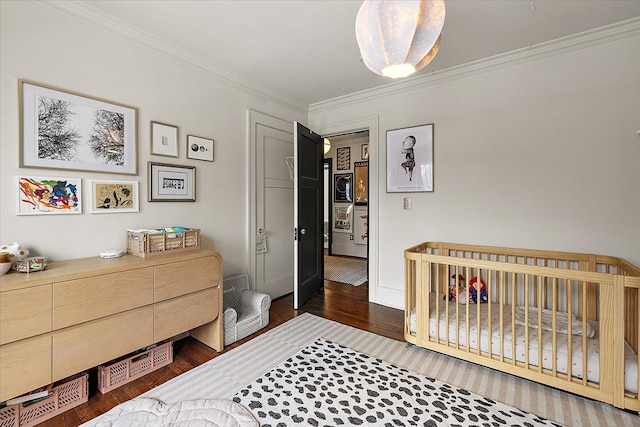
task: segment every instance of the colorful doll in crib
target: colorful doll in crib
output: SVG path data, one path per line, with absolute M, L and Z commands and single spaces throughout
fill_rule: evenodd
M 465 286 L 465 278 L 461 275 L 457 275 L 457 283 L 456 280 L 456 276 L 455 274 L 451 276 L 450 280 L 448 296 L 449 301 L 454 301 L 454 302 L 458 300 L 461 293 L 464 292 Z M 463 296 L 467 294 L 465 293 Z
M 456 301 L 461 304 L 472 303 L 488 303 L 488 296 L 485 282 L 477 277 L 473 277 L 469 282 L 469 295 L 467 296 L 465 277 L 458 275 L 457 285 L 456 282 L 456 276 L 454 273 L 451 277 L 449 288 L 449 301 Z M 478 281 L 480 282 L 479 289 L 478 288 Z
M 475 303 L 488 303 L 488 296 L 485 282 L 481 278 L 475 277 L 470 280 L 469 285 L 470 295 L 469 301 Z M 478 288 L 478 280 L 480 282 L 479 291 Z

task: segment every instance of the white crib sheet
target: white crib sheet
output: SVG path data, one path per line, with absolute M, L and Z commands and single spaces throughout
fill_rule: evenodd
M 460 326 L 456 329 L 456 302 L 449 302 L 449 342 L 455 344 L 458 340 L 461 347 L 467 347 L 467 338 L 466 309 L 469 308 L 469 348 L 477 351 L 477 304 L 466 305 L 458 304 Z M 512 341 L 511 306 L 505 305 L 503 310 L 504 316 L 504 340 L 500 342 L 500 313 L 498 304 L 493 304 L 491 315 L 491 350 L 493 355 L 499 356 L 502 347 L 502 353 L 505 359 L 512 359 Z M 542 368 L 552 370 L 552 333 L 529 327 L 529 365 L 538 366 L 538 347 L 539 337 L 542 336 Z M 629 344 L 625 342 L 625 390 L 634 393 L 638 393 L 638 370 L 637 355 Z M 587 379 L 592 382 L 599 383 L 599 349 L 598 332 L 594 338 L 587 338 Z M 435 339 L 437 326 L 440 340 L 446 339 L 447 328 L 445 313 L 445 301 L 441 299 L 439 303 L 440 316 L 437 322 L 435 318 L 435 293 L 430 293 L 431 312 L 429 326 L 429 336 Z M 583 377 L 582 360 L 582 336 L 572 336 L 572 376 L 578 378 Z M 567 374 L 567 334 L 557 333 L 556 338 L 557 353 L 556 370 L 560 373 Z M 481 329 L 480 334 L 480 351 L 488 352 L 489 341 L 488 326 L 488 304 L 480 304 Z M 525 364 L 525 326 L 516 326 L 516 360 Z M 413 307 L 410 318 L 410 331 L 416 333 L 416 318 L 415 309 Z M 593 324 L 597 332 L 597 324 Z

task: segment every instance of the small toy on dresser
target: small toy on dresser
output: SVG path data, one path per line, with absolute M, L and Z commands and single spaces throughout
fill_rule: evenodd
M 23 260 L 16 261 L 12 268 L 18 272 L 27 273 L 45 270 L 47 266 L 47 257 L 30 257 Z

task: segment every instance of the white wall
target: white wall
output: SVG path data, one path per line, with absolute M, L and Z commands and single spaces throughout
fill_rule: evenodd
M 384 95 L 360 94 L 311 106 L 309 125 L 318 128 L 374 115 L 379 117 L 379 142 L 376 160 L 380 171 L 378 188 L 379 212 L 370 214 L 379 218 L 379 240 L 370 242 L 379 252 L 378 278 L 378 303 L 403 307 L 403 250 L 423 241 L 441 241 L 604 254 L 621 257 L 640 267 L 640 138 L 634 134 L 640 125 L 640 37 L 636 35 L 559 54 L 555 52 L 530 61 L 520 61 L 475 72 L 438 80 L 410 91 L 386 91 Z M 434 193 L 386 193 L 386 130 L 434 123 Z M 413 210 L 403 210 L 403 197 L 413 198 Z
M 95 256 L 102 250 L 125 247 L 126 228 L 146 228 L 180 225 L 202 229 L 203 247 L 219 249 L 225 260 L 225 274 L 248 271 L 249 262 L 247 244 L 248 216 L 246 110 L 251 109 L 287 120 L 307 122 L 306 111 L 290 107 L 268 96 L 242 89 L 213 75 L 37 2 L 4 2 L 0 3 L 0 93 L 0 174 L 0 244 L 16 241 L 36 254 L 56 260 Z M 138 176 L 71 171 L 19 168 L 19 140 L 18 83 L 19 77 L 138 108 Z M 17 173 L 82 178 L 84 185 L 91 179 L 138 180 L 140 184 L 140 212 L 108 215 L 89 214 L 87 202 L 82 215 L 41 216 L 16 216 L 14 201 L 16 192 L 14 178 Z M 147 161 L 196 166 L 196 203 L 147 202 Z M 180 157 L 173 158 L 150 155 L 150 120 L 179 126 Z M 187 133 L 215 139 L 215 159 L 213 163 L 186 159 L 185 141 Z

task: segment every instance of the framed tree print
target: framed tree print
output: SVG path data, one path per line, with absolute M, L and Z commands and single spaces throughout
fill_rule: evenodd
M 433 192 L 433 124 L 424 125 L 387 131 L 387 192 Z
M 61 169 L 137 175 L 137 109 L 123 105 L 23 80 L 19 80 L 21 109 L 21 146 L 20 167 L 27 167 Z

